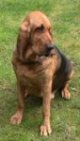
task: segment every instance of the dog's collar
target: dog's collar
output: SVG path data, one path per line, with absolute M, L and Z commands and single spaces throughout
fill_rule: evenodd
M 36 61 L 26 60 L 25 61 L 20 59 L 19 59 L 20 62 L 25 65 L 31 65 L 42 64 L 38 61 Z
M 27 60 L 29 61 L 23 61 L 22 63 L 26 65 L 33 65 L 40 64 L 40 62 L 38 61 L 33 61 Z

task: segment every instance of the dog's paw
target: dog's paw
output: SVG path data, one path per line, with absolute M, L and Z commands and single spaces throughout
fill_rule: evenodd
M 20 124 L 22 120 L 23 115 L 19 112 L 16 112 L 12 117 L 11 115 L 10 123 L 14 125 L 16 124 Z
M 71 95 L 69 91 L 67 90 L 62 90 L 62 97 L 68 100 L 71 98 Z
M 40 130 L 40 135 L 42 136 L 46 136 L 50 135 L 52 131 L 50 125 L 43 125 L 45 124 L 41 125 Z
M 53 92 L 51 95 L 51 99 L 54 99 L 55 98 L 55 94 Z

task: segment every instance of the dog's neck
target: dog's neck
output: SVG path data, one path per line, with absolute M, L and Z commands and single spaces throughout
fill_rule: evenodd
M 18 58 L 22 64 L 28 65 L 32 65 L 41 64 L 41 62 L 39 60 L 39 56 L 36 54 L 34 53 L 30 55 L 29 58 L 25 59 L 26 58 L 20 58 L 22 59 Z
M 22 61 L 21 60 L 22 64 L 29 65 L 33 65 L 40 64 L 40 62 L 38 61 L 26 60 L 27 61 Z

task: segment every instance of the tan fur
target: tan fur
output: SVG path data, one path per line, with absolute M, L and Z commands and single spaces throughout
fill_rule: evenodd
M 40 52 L 44 50 L 45 50 L 45 44 L 52 44 L 52 43 L 51 25 L 48 19 L 43 13 L 37 11 L 29 14 L 22 23 L 20 29 L 17 41 L 17 46 L 13 54 L 13 58 L 12 60 L 13 66 L 16 76 L 17 80 L 18 98 L 18 107 L 16 112 L 11 118 L 11 123 L 13 124 L 17 124 L 21 123 L 24 111 L 24 98 L 29 94 L 43 97 L 43 123 L 41 127 L 40 128 L 40 134 L 45 136 L 51 133 L 50 116 L 50 107 L 52 91 L 51 92 L 52 87 L 52 83 L 54 79 L 54 75 L 57 68 L 59 67 L 60 61 L 55 51 L 54 51 L 52 56 L 48 57 L 43 56 L 41 57 L 35 54 L 41 53 Z M 29 65 L 25 64 L 25 60 L 36 61 L 40 61 L 41 64 Z M 39 28 L 42 24 L 45 28 L 45 30 L 43 34 L 39 33 L 37 28 Z M 30 38 L 30 42 L 29 40 Z

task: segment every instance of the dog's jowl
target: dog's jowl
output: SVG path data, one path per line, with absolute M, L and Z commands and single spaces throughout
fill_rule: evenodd
M 58 90 L 65 99 L 70 99 L 70 93 L 68 89 L 69 85 L 69 81 L 72 75 L 72 66 L 71 61 L 64 56 L 55 45 L 54 41 L 52 41 L 51 25 L 50 22 L 46 16 L 42 13 L 38 11 L 34 11 L 36 12 L 32 12 L 25 18 L 20 27 L 18 36 L 17 41 L 17 45 L 13 54 L 12 62 L 15 74 L 16 74 L 18 95 L 18 105 L 17 110 L 10 120 L 12 124 L 20 124 L 23 118 L 24 108 L 24 104 L 25 96 L 26 98 L 29 94 L 37 96 L 42 97 L 43 101 L 42 113 L 43 115 L 43 122 L 40 128 L 40 134 L 46 136 L 52 132 L 51 128 L 50 117 L 50 105 L 52 97 L 54 97 L 54 92 Z

